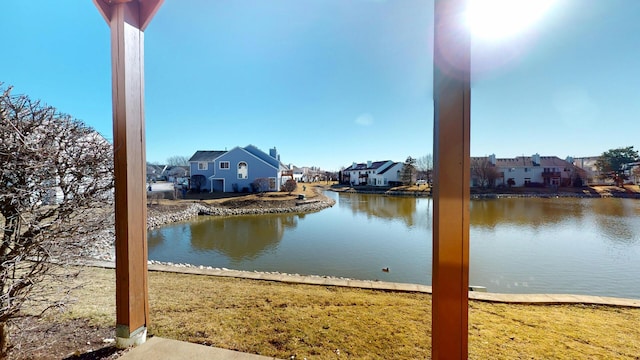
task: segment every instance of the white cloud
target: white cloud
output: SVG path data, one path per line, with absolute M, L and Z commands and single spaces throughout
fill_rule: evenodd
M 365 113 L 361 114 L 356 118 L 355 123 L 362 126 L 370 126 L 373 122 L 374 120 L 372 115 L 368 113 Z

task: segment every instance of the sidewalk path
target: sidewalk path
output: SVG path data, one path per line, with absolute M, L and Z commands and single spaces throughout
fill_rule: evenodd
M 175 360 L 191 359 L 206 360 L 210 359 L 223 360 L 271 360 L 276 358 L 234 351 L 191 343 L 157 337 L 151 337 L 144 343 L 130 350 L 119 358 L 123 360 L 147 360 L 152 359 Z

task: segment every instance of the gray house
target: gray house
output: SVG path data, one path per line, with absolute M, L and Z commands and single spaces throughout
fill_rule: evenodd
M 268 179 L 268 191 L 278 191 L 281 185 L 292 177 L 287 175 L 290 171 L 280 162 L 280 158 L 275 147 L 269 150 L 269 155 L 251 144 L 245 147 L 236 147 L 228 151 L 197 151 L 190 159 L 191 188 L 198 191 L 221 192 L 247 192 L 253 190 L 253 184 L 256 179 Z

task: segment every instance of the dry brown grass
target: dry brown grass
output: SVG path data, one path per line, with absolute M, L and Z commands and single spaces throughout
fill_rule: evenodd
M 149 277 L 151 317 L 150 333 L 159 336 L 281 358 L 288 358 L 292 355 L 302 358 L 333 359 L 340 355 L 360 359 L 407 359 L 428 358 L 430 354 L 431 316 L 431 296 L 427 294 L 401 293 L 321 286 L 283 284 L 275 282 L 151 272 Z M 600 306 L 564 305 L 544 306 L 499 304 L 470 302 L 469 331 L 470 359 L 640 359 L 640 310 Z M 63 317 L 89 319 L 96 325 L 113 324 L 115 316 L 114 270 L 87 268 L 84 277 L 90 280 L 85 288 L 77 293 L 78 302 Z

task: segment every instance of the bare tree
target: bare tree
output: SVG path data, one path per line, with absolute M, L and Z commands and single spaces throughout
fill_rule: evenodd
M 486 158 L 473 158 L 471 161 L 471 176 L 478 180 L 478 186 L 484 188 L 491 187 L 495 185 L 495 180 L 499 178 L 500 174 L 496 167 Z
M 257 178 L 253 181 L 252 186 L 256 192 L 262 194 L 267 191 L 269 190 L 270 184 L 269 179 L 267 178 L 261 177 L 263 178 Z
M 283 192 L 288 192 L 288 194 L 291 194 L 297 187 L 297 183 L 295 180 L 289 179 L 283 184 L 282 185 L 280 190 Z
M 401 170 L 400 171 L 400 181 L 405 185 L 409 185 L 415 181 L 416 173 L 416 169 L 415 165 L 417 160 L 409 156 L 405 161 Z
M 181 156 L 177 155 L 179 156 L 172 156 L 166 159 L 166 165 L 173 166 L 188 166 L 189 164 L 189 157 L 187 156 Z
M 43 105 L 24 96 L 11 96 L 11 87 L 3 88 L 0 82 L 0 202 L 0 359 L 8 349 L 8 321 L 18 316 L 25 301 L 40 301 L 44 309 L 64 305 L 65 299 L 51 304 L 51 291 L 64 293 L 73 284 L 68 278 L 76 275 L 66 266 L 83 254 L 112 218 L 113 160 L 111 145 L 93 130 L 79 121 L 58 113 L 53 107 Z
M 419 178 L 427 180 L 428 183 L 431 183 L 431 177 L 433 169 L 433 157 L 431 154 L 427 154 L 416 159 L 415 166 L 418 172 L 418 176 Z

